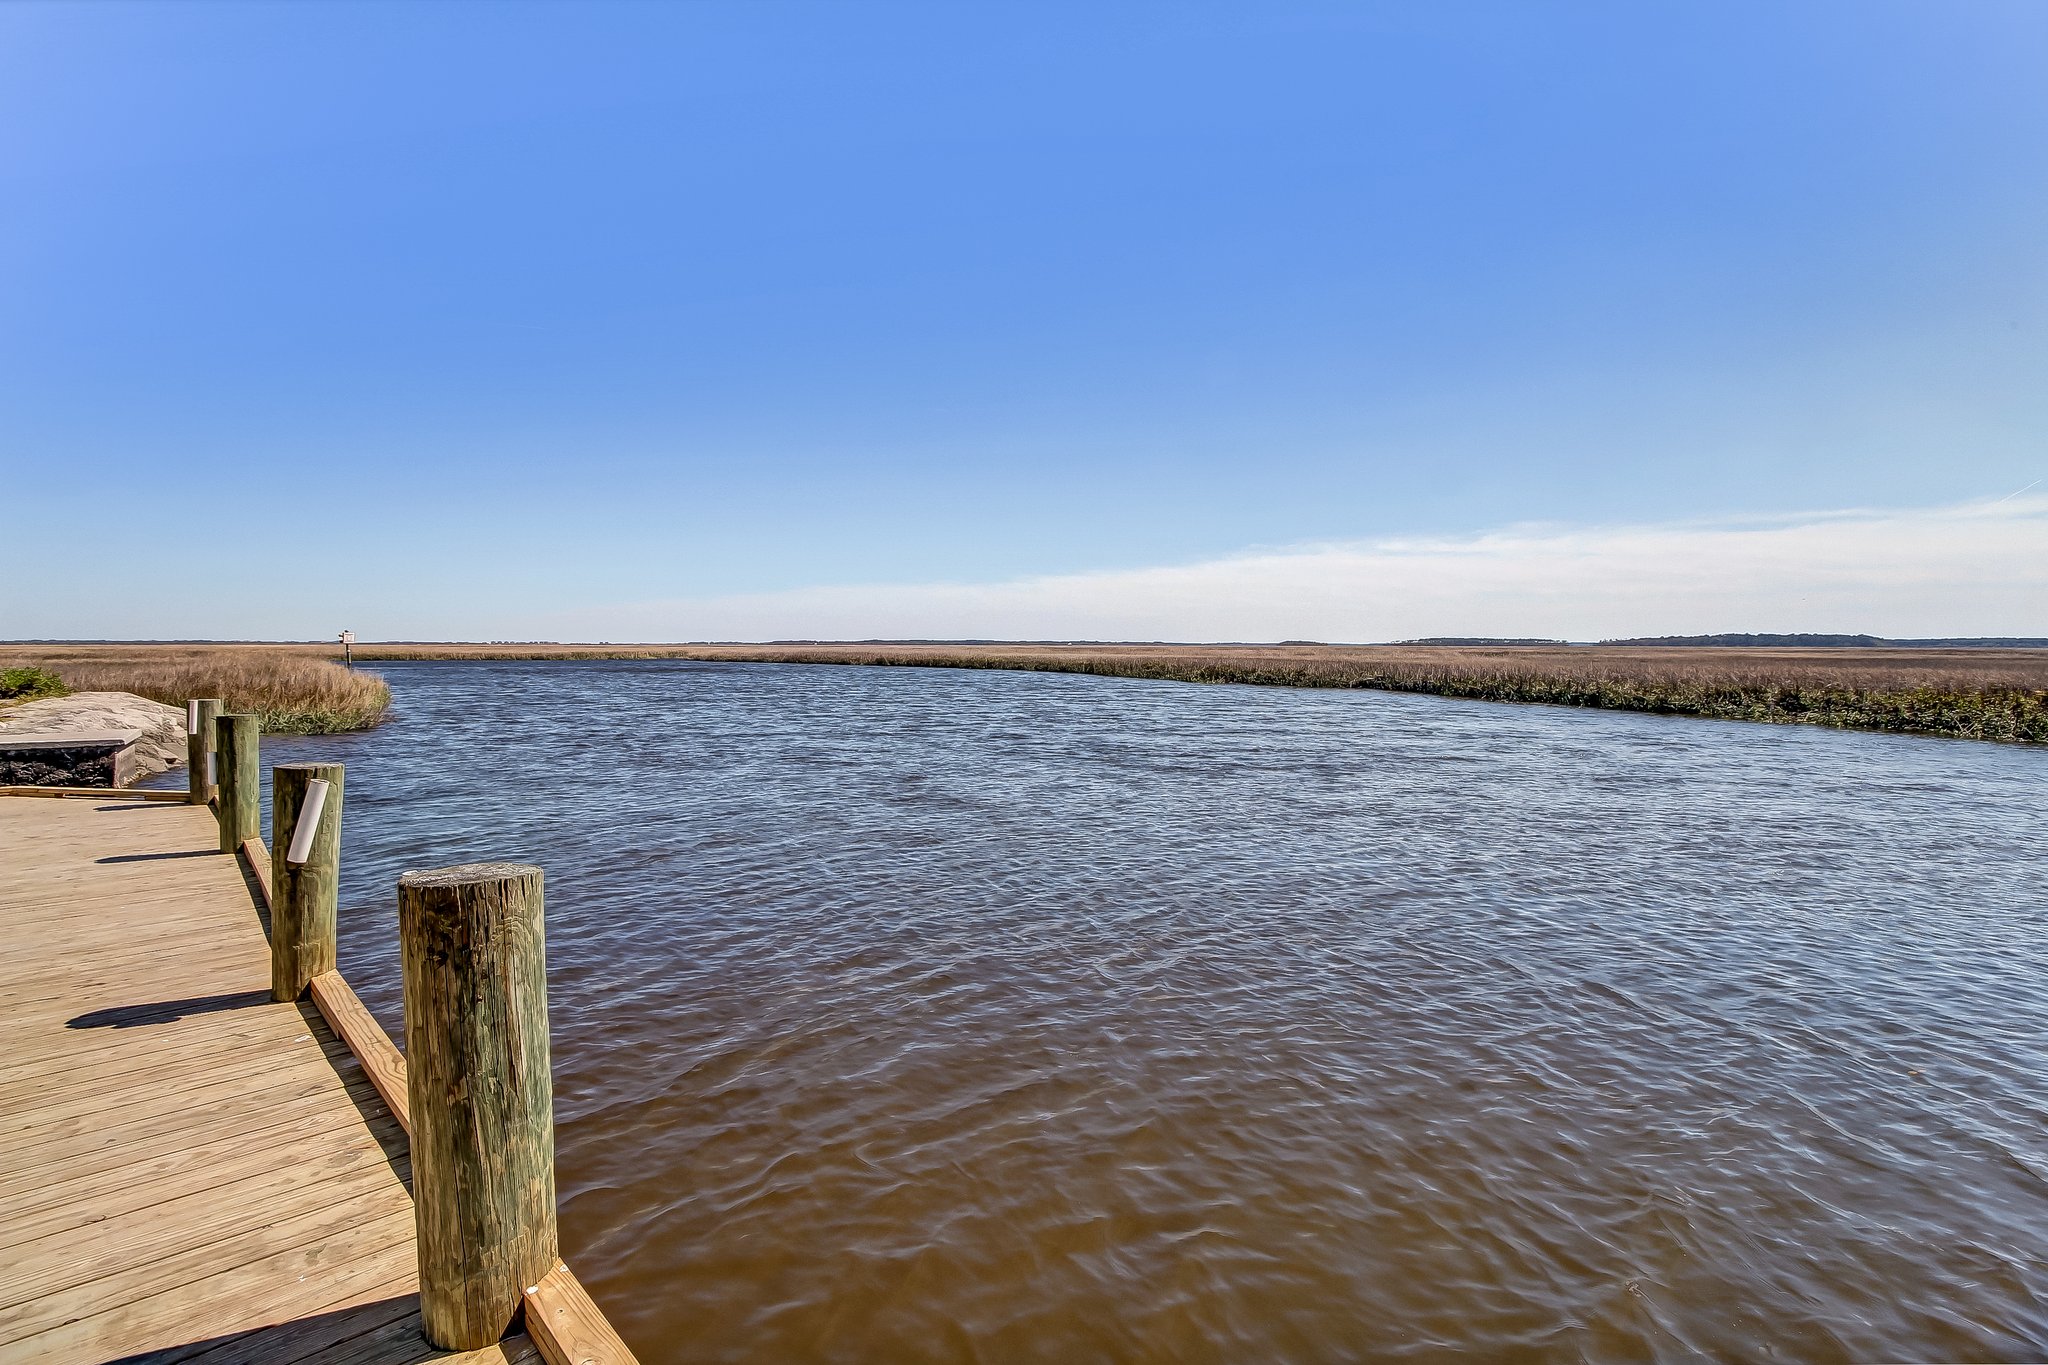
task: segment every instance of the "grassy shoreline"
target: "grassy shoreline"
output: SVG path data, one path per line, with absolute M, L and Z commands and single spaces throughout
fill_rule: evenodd
M 1794 724 L 2030 744 L 2048 743 L 2048 690 L 1944 684 L 1853 686 L 1806 680 L 1574 677 L 1511 669 L 1442 672 L 1364 663 L 1337 668 L 1255 664 L 1228 660 L 1081 658 L 1003 656 L 906 657 L 887 655 L 858 659 L 835 655 L 810 657 L 779 651 L 758 661 L 1052 671 L 1204 683 L 1392 691 L 1476 700 L 1557 705 L 1781 724 Z M 742 653 L 721 653 L 718 658 L 741 659 Z
M 1052 671 L 1191 682 L 1395 691 L 1482 700 L 1548 704 L 2033 744 L 2048 743 L 2048 649 L 1804 649 L 1524 646 L 1301 646 L 820 644 L 778 645 L 379 645 L 357 654 L 380 659 L 679 659 Z
M 126 692 L 180 707 L 192 697 L 220 697 L 229 712 L 254 713 L 267 734 L 325 734 L 367 729 L 382 721 L 391 700 L 388 686 L 374 674 L 353 672 L 303 649 L 284 646 L 179 646 L 136 644 L 64 646 L 0 646 L 0 666 L 40 669 L 55 675 L 70 692 L 107 691 Z
M 1374 690 L 2034 744 L 2048 743 L 2048 649 L 1443 646 L 988 644 L 882 644 L 508 645 L 407 643 L 358 645 L 357 660 L 682 660 L 1049 671 L 1190 682 Z M 313 733 L 367 727 L 381 719 L 390 694 L 373 675 L 342 671 L 332 645 L 71 645 L 0 647 L 0 665 L 40 664 L 73 681 L 180 701 L 187 695 L 224 695 L 253 705 L 273 732 Z M 179 691 L 205 679 L 214 690 Z

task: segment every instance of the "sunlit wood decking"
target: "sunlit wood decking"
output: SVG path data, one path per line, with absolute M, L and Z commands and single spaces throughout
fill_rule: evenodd
M 405 1131 L 314 1005 L 270 1002 L 271 965 L 258 890 L 237 857 L 217 852 L 217 822 L 207 807 L 135 800 L 112 791 L 100 800 L 0 796 L 0 1359 L 9 1362 L 288 1362 L 538 1361 L 525 1335 L 468 1354 L 434 1351 L 421 1336 Z

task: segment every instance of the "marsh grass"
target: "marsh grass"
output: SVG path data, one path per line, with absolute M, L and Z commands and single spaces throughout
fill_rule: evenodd
M 1800 657 L 1743 658 L 1754 651 L 1704 650 L 1674 659 L 1666 649 L 1639 653 L 1596 649 L 1332 649 L 1323 653 L 1248 649 L 1081 649 L 1069 651 L 987 651 L 919 656 L 880 652 L 859 662 L 1072 671 L 1124 677 L 1283 686 L 1388 690 L 1484 700 L 1525 702 L 2032 743 L 2048 743 L 2048 658 L 2036 661 Z M 784 657 L 824 661 L 806 651 L 788 651 Z
M 1529 702 L 2026 743 L 2048 743 L 2048 650 L 1987 648 L 1740 648 L 1728 647 L 827 643 L 596 645 L 369 644 L 356 647 L 358 660 L 674 659 L 1051 671 L 1212 683 L 1388 690 L 1497 701 Z M 90 645 L 0 647 L 0 664 L 43 663 L 75 688 L 112 687 L 179 703 L 191 695 L 220 695 L 265 714 L 266 729 L 305 732 L 360 728 L 380 718 L 390 695 L 379 679 L 339 668 L 333 646 Z
M 391 699 L 388 686 L 372 673 L 353 672 L 313 654 L 287 647 L 235 646 L 95 645 L 91 646 L 0 646 L 0 663 L 31 663 L 56 675 L 72 691 L 122 691 L 181 707 L 192 697 L 221 697 L 227 711 L 255 713 L 267 733 L 321 734 L 370 728 L 382 719 Z
M 2030 743 L 2048 743 L 2048 650 L 2018 649 L 1533 646 L 1130 645 L 1110 644 L 802 644 L 769 645 L 382 645 L 358 647 L 358 656 L 385 659 L 683 659 L 1058 671 L 1135 678 L 1280 686 L 1390 690 L 1484 700 L 1526 702 Z

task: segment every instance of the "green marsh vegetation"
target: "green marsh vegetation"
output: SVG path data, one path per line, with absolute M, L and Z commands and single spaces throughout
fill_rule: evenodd
M 0 667 L 0 702 L 24 701 L 44 697 L 66 695 L 69 690 L 60 678 L 44 669 L 36 667 Z

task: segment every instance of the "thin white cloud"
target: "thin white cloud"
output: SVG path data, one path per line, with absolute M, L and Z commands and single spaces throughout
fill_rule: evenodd
M 1533 636 L 1578 639 L 1728 631 L 1862 631 L 1891 637 L 2048 634 L 2048 496 L 1925 509 L 1836 511 L 1765 519 L 1610 527 L 1512 527 L 1465 537 L 1401 538 L 1292 547 L 1182 565 L 1031 578 L 997 583 L 829 586 L 768 593 L 666 601 L 577 614 L 554 623 L 564 638 L 639 639 L 922 638 L 1374 641 L 1437 635 Z

